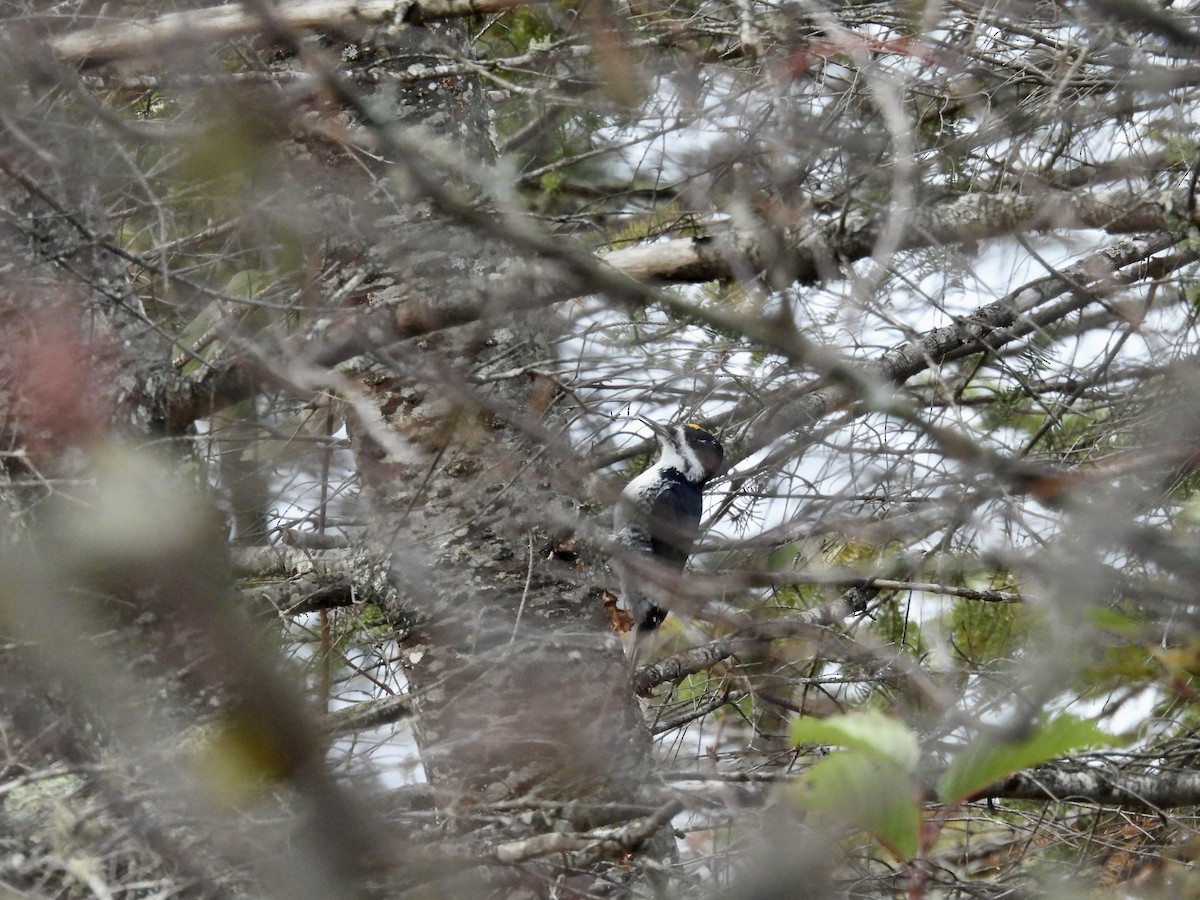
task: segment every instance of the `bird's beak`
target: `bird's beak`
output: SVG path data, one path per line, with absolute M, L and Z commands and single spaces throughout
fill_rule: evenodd
M 661 425 L 643 416 L 637 416 L 638 419 L 651 428 L 657 437 L 665 439 L 670 437 L 672 431 L 669 427 Z

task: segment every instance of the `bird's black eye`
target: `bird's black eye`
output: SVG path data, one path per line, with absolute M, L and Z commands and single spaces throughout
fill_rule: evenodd
M 688 444 L 697 455 L 709 478 L 714 477 L 723 471 L 723 464 L 724 454 L 722 445 L 713 434 L 701 426 L 694 423 L 690 423 L 684 427 L 683 432 Z
M 713 434 L 703 427 L 693 423 L 685 426 L 685 434 L 690 445 L 694 447 L 698 447 L 710 448 L 720 453 L 722 449 L 720 443 Z

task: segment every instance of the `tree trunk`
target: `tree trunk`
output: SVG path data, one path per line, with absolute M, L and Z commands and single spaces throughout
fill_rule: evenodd
M 544 312 L 511 315 L 444 330 L 379 351 L 361 381 L 371 394 L 376 421 L 353 418 L 352 435 L 374 540 L 389 558 L 401 601 L 388 614 L 401 630 L 403 665 L 419 711 L 418 733 L 425 769 L 443 815 L 455 830 L 476 831 L 483 823 L 503 837 L 614 824 L 654 812 L 658 786 L 650 739 L 620 646 L 609 629 L 599 599 L 609 571 L 570 540 L 580 511 L 572 505 L 583 473 L 563 432 L 562 396 L 549 381 L 536 376 L 489 379 L 491 373 L 519 368 L 550 356 L 557 318 Z M 513 291 L 507 264 L 518 254 L 499 237 L 457 224 L 415 196 L 392 205 L 387 220 L 389 283 L 377 283 L 371 302 L 401 309 L 418 303 L 431 314 L 472 304 L 484 310 Z M 402 87 L 395 99 L 401 118 L 415 110 L 461 152 L 485 153 L 483 94 L 472 78 Z M 469 51 L 453 25 L 404 31 L 406 47 L 391 55 L 409 67 L 419 39 L 432 49 L 451 42 L 461 54 Z M 669 830 L 659 829 L 652 852 L 663 858 L 675 850 Z M 515 809 L 524 800 L 540 811 L 533 825 Z M 594 526 L 607 529 L 607 511 Z

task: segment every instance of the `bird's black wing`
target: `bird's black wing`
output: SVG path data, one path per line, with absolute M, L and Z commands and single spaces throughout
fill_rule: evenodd
M 702 510 L 702 489 L 672 467 L 635 480 L 623 493 L 614 512 L 615 539 L 620 543 L 643 554 L 656 565 L 675 571 L 682 571 L 697 537 Z M 667 615 L 662 591 L 644 582 L 644 578 L 618 560 L 624 608 L 631 612 L 639 632 L 653 631 Z
M 667 470 L 658 490 L 650 500 L 648 515 L 649 532 L 654 556 L 663 563 L 682 570 L 697 539 L 702 511 L 702 496 L 700 490 L 673 470 Z

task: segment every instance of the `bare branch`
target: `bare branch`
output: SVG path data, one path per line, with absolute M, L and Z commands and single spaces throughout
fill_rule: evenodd
M 638 848 L 683 809 L 683 803 L 673 798 L 649 816 L 615 828 L 598 829 L 587 833 L 548 833 L 497 845 L 490 852 L 502 863 L 514 863 L 559 853 L 570 854 L 572 867 L 581 867 L 598 858 L 617 858 Z
M 132 20 L 69 33 L 51 38 L 48 43 L 53 53 L 64 61 L 95 63 L 146 56 L 157 57 L 174 45 L 226 38 L 253 32 L 263 27 L 263 17 L 250 5 L 231 5 L 165 14 L 152 19 Z M 501 12 L 536 0 L 303 0 L 280 4 L 272 9 L 272 18 L 278 26 L 300 29 L 335 28 L 367 24 L 375 25 L 388 23 L 398 26 L 415 26 L 427 21 Z
M 1155 809 L 1170 809 L 1200 804 L 1200 774 L 1185 768 L 1156 768 L 1139 774 L 1100 766 L 1080 768 L 1065 763 L 1024 771 L 986 789 L 974 799 L 999 798 L 1091 803 L 1103 806 L 1132 806 Z
M 339 736 L 391 724 L 411 716 L 414 712 L 412 699 L 403 693 L 386 697 L 364 701 L 329 714 L 324 723 L 329 734 L 333 736 Z
M 1033 194 L 1003 193 L 971 193 L 950 201 L 910 210 L 910 224 L 898 248 L 907 249 L 953 245 L 1026 232 L 1088 228 L 1119 234 L 1162 231 L 1177 232 L 1189 217 L 1187 197 L 1183 192 L 1154 195 L 1130 191 L 1085 192 L 1049 191 Z M 699 237 L 670 239 L 613 250 L 601 256 L 611 266 L 634 277 L 670 282 L 691 282 L 734 279 L 747 263 L 756 272 L 777 248 L 761 244 L 755 235 L 717 231 Z M 829 275 L 837 267 L 872 255 L 887 217 L 861 214 L 846 219 L 833 219 L 786 235 L 784 239 L 799 282 L 809 284 Z

